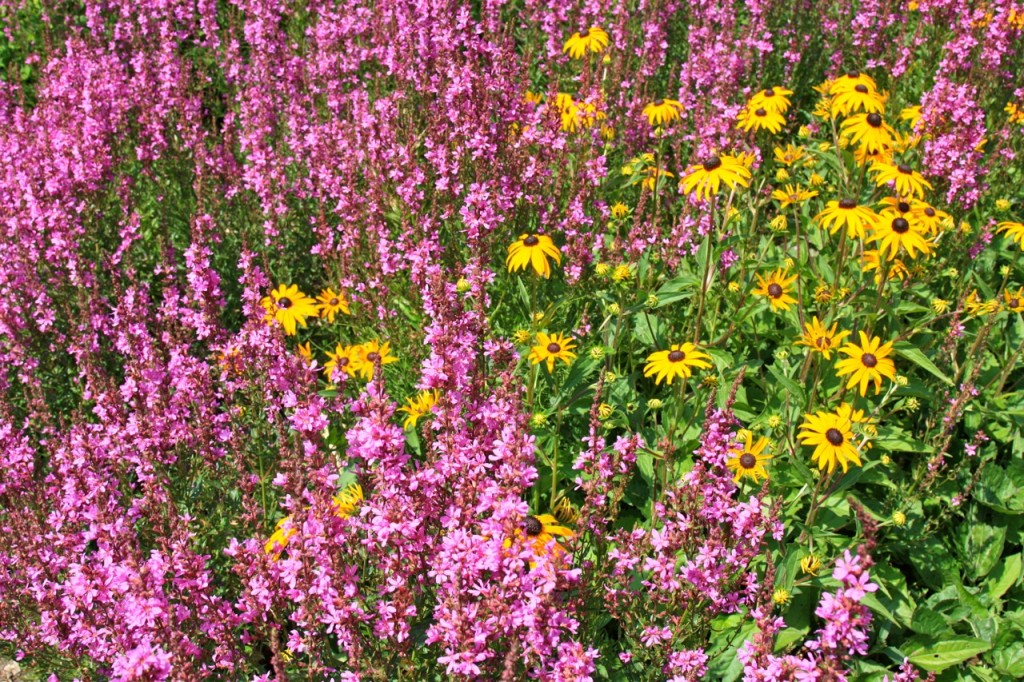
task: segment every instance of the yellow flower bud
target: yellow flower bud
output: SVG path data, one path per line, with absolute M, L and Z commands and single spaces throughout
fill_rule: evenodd
M 905 514 L 901 511 L 897 511 L 892 514 L 892 524 L 898 527 L 902 527 L 906 524 L 907 518 Z
M 598 415 L 599 419 L 603 420 L 607 420 L 612 416 L 614 412 L 614 408 L 610 405 L 606 403 L 601 403 L 598 407 Z
M 621 312 L 621 306 L 617 303 L 612 303 L 607 306 L 606 311 L 608 315 L 613 316 L 618 316 Z
M 471 287 L 470 282 L 464 277 L 460 277 L 456 284 L 456 288 L 457 292 L 461 293 L 465 293 L 469 291 Z
M 783 168 L 778 168 L 775 174 L 775 182 L 784 182 L 790 179 L 790 175 L 787 170 Z
M 817 576 L 822 566 L 820 558 L 813 554 L 806 556 L 800 561 L 801 569 L 806 575 Z
M 772 601 L 778 606 L 784 605 L 790 601 L 790 592 L 784 588 L 777 588 L 772 595 Z
M 1011 202 L 1005 199 L 1000 199 L 995 202 L 995 207 L 997 211 L 1001 212 L 1007 212 L 1011 206 Z
M 545 426 L 548 422 L 548 418 L 546 414 L 542 413 L 534 413 L 531 418 L 530 422 L 533 427 L 537 428 Z
M 598 361 L 604 358 L 606 354 L 604 347 L 600 346 L 596 346 L 591 348 L 588 352 L 589 357 L 594 360 Z
M 661 409 L 663 406 L 663 401 L 656 398 L 652 398 L 647 401 L 647 408 L 652 411 Z
M 607 276 L 611 271 L 611 266 L 606 263 L 598 263 L 595 267 L 595 274 L 601 277 Z

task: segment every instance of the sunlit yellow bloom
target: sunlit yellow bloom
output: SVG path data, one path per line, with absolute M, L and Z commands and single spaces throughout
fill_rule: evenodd
M 811 576 L 817 576 L 822 566 L 820 558 L 815 555 L 811 554 L 801 558 L 800 564 L 802 572 Z
M 884 268 L 882 267 L 883 259 L 878 249 L 865 249 L 862 255 L 862 272 L 875 272 L 874 280 L 876 285 L 880 283 Z M 897 258 L 890 261 L 888 266 L 887 281 L 897 277 L 901 282 L 909 276 L 909 271 L 903 261 Z
M 816 303 L 823 304 L 827 304 L 833 299 L 834 295 L 831 288 L 826 284 L 819 284 L 815 289 L 813 296 Z
M 364 499 L 362 489 L 358 482 L 350 485 L 337 494 L 333 499 L 334 514 L 339 518 L 347 518 L 354 514 Z M 272 559 L 277 560 L 287 545 L 290 539 L 296 535 L 297 531 L 293 525 L 292 515 L 288 515 L 280 520 L 275 526 L 275 530 L 264 546 L 265 553 L 274 555 Z
M 895 258 L 901 248 L 911 259 L 916 258 L 918 251 L 927 256 L 932 250 L 932 244 L 926 239 L 922 225 L 916 219 L 904 217 L 897 212 L 890 209 L 882 210 L 875 225 L 874 233 L 872 238 L 877 242 L 879 251 L 886 254 L 889 259 Z
M 1024 287 L 1018 287 L 1017 291 L 1012 291 L 1009 289 L 1003 290 L 1003 297 L 1005 306 L 1008 311 L 1019 313 L 1024 312 Z
M 894 347 L 892 342 L 882 344 L 880 337 L 869 337 L 864 331 L 859 331 L 860 345 L 849 342 L 837 350 L 848 357 L 836 363 L 837 377 L 850 376 L 845 387 L 851 388 L 859 384 L 859 392 L 862 397 L 866 394 L 868 384 L 874 382 L 876 395 L 880 392 L 883 376 L 891 380 L 895 378 L 895 365 L 890 356 Z
M 557 540 L 556 537 L 574 538 L 573 530 L 559 525 L 557 520 L 552 514 L 528 515 L 524 520 L 522 532 L 517 530 L 516 535 L 524 534 L 533 552 L 536 557 L 547 556 L 554 560 L 559 562 L 563 560 L 567 552 Z M 506 547 L 511 546 L 511 540 L 505 540 Z M 530 561 L 531 568 L 535 566 L 535 562 Z
M 710 157 L 702 163 L 690 166 L 681 180 L 680 185 L 685 193 L 694 194 L 701 199 L 708 199 L 717 194 L 723 185 L 734 190 L 737 186 L 748 187 L 752 176 L 750 170 L 736 157 L 728 155 Z
M 351 315 L 349 305 L 343 295 L 335 293 L 332 288 L 326 288 L 318 296 L 318 309 L 321 318 L 326 318 L 328 322 L 333 322 L 336 314 L 340 312 L 346 315 Z
M 286 335 L 295 335 L 297 331 L 297 326 L 306 327 L 306 318 L 317 316 L 317 308 L 315 300 L 307 296 L 298 289 L 297 285 L 282 285 L 272 291 L 271 295 L 262 299 L 261 304 L 266 312 L 265 321 L 270 324 L 276 321 L 283 327 Z
M 772 133 L 779 133 L 786 122 L 785 118 L 782 114 L 776 111 L 771 111 L 761 107 L 752 109 L 748 107 L 744 107 L 740 112 L 737 118 L 739 128 L 745 131 L 754 131 L 767 130 Z
M 670 99 L 658 99 L 644 107 L 643 113 L 648 119 L 650 125 L 655 126 L 668 124 L 679 119 L 682 105 L 679 101 Z
M 930 236 L 938 233 L 944 225 L 950 223 L 952 219 L 949 213 L 918 200 L 911 201 L 911 211 L 912 219 L 916 220 L 922 227 L 924 233 Z
M 626 281 L 632 278 L 633 274 L 632 268 L 628 265 L 622 264 L 615 267 L 612 276 L 613 281 L 618 282 Z
M 586 102 L 577 102 L 568 93 L 557 93 L 555 104 L 560 116 L 562 130 L 570 133 L 593 126 L 595 122 L 606 119 L 606 114 L 598 109 L 594 103 Z
M 950 302 L 947 300 L 939 298 L 935 298 L 931 300 L 930 305 L 932 309 L 936 314 L 940 315 L 946 312 L 948 309 Z
M 561 256 L 559 250 L 549 236 L 524 233 L 508 247 L 508 254 L 506 260 L 506 266 L 510 272 L 515 272 L 531 266 L 537 274 L 546 278 L 550 277 L 551 269 L 548 259 L 553 259 L 556 264 L 560 264 Z
M 541 93 L 535 93 L 527 90 L 524 95 L 524 100 L 529 103 L 536 105 L 542 104 L 544 95 Z
M 537 344 L 532 348 L 528 358 L 532 364 L 546 363 L 549 373 L 554 370 L 555 361 L 560 359 L 568 365 L 576 358 L 576 354 L 571 352 L 576 346 L 572 339 L 559 333 L 549 335 L 540 331 L 537 335 Z
M 857 144 L 868 150 L 879 150 L 892 146 L 895 132 L 889 124 L 885 122 L 881 114 L 877 113 L 861 113 L 849 117 L 842 123 L 841 130 L 842 134 L 849 137 L 852 144 Z
M 823 96 L 816 103 L 812 113 L 813 116 L 827 122 L 832 119 L 831 97 Z
M 924 198 L 925 188 L 932 189 L 932 185 L 918 172 L 905 164 L 894 165 L 890 163 L 884 163 L 876 162 L 871 165 L 870 169 L 875 175 L 874 180 L 877 186 L 884 186 L 892 181 L 897 194 L 904 197 L 911 197 Z
M 791 304 L 798 302 L 789 293 L 791 286 L 797 279 L 797 274 L 787 277 L 788 273 L 784 269 L 780 268 L 774 271 L 766 278 L 759 274 L 755 275 L 759 286 L 753 290 L 754 294 L 765 296 L 769 300 L 772 310 L 788 310 Z
M 379 360 L 381 366 L 397 362 L 397 357 L 390 355 L 389 341 L 381 344 L 375 339 L 352 347 L 352 362 L 355 366 L 355 371 L 361 375 L 363 379 L 369 380 L 373 378 L 375 367 L 375 363 Z
M 741 449 L 729 449 L 730 458 L 726 462 L 726 467 L 734 472 L 734 481 L 738 482 L 743 477 L 751 478 L 756 483 L 761 479 L 765 479 L 769 477 L 764 465 L 772 459 L 772 455 L 764 452 L 765 448 L 769 443 L 765 437 L 759 437 L 755 442 L 753 433 L 749 430 L 743 429 L 738 432 L 738 438 L 743 444 Z
M 752 110 L 760 108 L 780 114 L 785 114 L 790 106 L 790 101 L 789 96 L 793 94 L 793 91 L 782 87 L 775 87 L 762 90 L 751 97 L 748 102 L 747 107 Z
M 669 350 L 657 351 L 648 356 L 644 371 L 644 377 L 655 376 L 657 386 L 664 380 L 670 386 L 675 377 L 688 378 L 692 376 L 691 366 L 703 369 L 710 369 L 712 365 L 705 360 L 710 360 L 710 356 L 700 351 L 693 343 L 672 344 Z
M 1000 306 L 998 301 L 994 299 L 986 301 L 981 300 L 979 292 L 975 288 L 966 298 L 964 302 L 964 308 L 967 313 L 972 316 L 988 315 L 997 312 Z
M 846 198 L 838 201 L 830 201 L 826 204 L 826 208 L 813 219 L 823 228 L 828 229 L 830 233 L 834 234 L 845 225 L 849 237 L 863 239 L 873 228 L 879 217 L 869 207 L 859 205 L 855 199 Z
M 433 409 L 439 398 L 439 392 L 436 389 L 419 392 L 416 396 L 407 399 L 406 405 L 397 410 L 408 414 L 403 423 L 403 429 L 409 429 L 415 426 L 419 418 L 429 414 Z
M 803 445 L 816 447 L 810 459 L 817 463 L 820 470 L 827 470 L 831 475 L 838 462 L 841 466 L 844 473 L 848 471 L 849 462 L 861 466 L 859 452 L 852 442 L 853 438 L 852 425 L 849 419 L 843 418 L 834 413 L 820 411 L 815 414 L 805 414 L 805 420 L 801 425 L 798 437 Z
M 1009 221 L 1003 221 L 998 223 L 996 231 L 1004 233 L 1020 246 L 1024 251 L 1024 223 Z
M 907 122 L 911 129 L 915 129 L 922 116 L 920 105 L 915 105 L 904 108 L 900 113 L 898 117 L 902 120 Z
M 818 196 L 818 192 L 814 190 L 807 190 L 801 187 L 791 185 L 787 185 L 781 190 L 777 189 L 772 192 L 771 197 L 780 202 L 780 207 L 785 208 L 794 204 L 799 204 L 814 196 Z
M 610 40 L 608 34 L 602 29 L 598 27 L 592 27 L 573 34 L 566 42 L 563 47 L 563 53 L 567 53 L 572 59 L 581 59 L 589 52 L 597 54 L 601 53 L 609 44 Z
M 842 89 L 837 92 L 833 92 L 831 98 L 831 112 L 833 116 L 847 116 L 852 113 L 857 112 L 876 113 L 880 114 L 884 112 L 887 97 L 864 83 L 858 83 L 852 87 Z
M 850 332 L 846 330 L 837 332 L 837 323 L 833 323 L 830 329 L 826 329 L 818 317 L 814 316 L 811 321 L 805 323 L 801 338 L 796 344 L 809 347 L 812 351 L 820 353 L 826 360 L 830 360 L 832 351 Z
M 868 416 L 864 409 L 855 409 L 852 404 L 844 402 L 837 408 L 836 413 L 839 417 L 847 419 L 862 432 L 871 435 L 877 435 L 877 419 Z M 900 383 L 901 377 L 896 376 L 896 382 L 900 385 L 906 385 L 906 383 Z
M 313 356 L 310 342 L 306 342 L 305 344 L 298 344 L 297 349 L 299 355 L 307 364 L 311 364 L 313 360 Z
M 610 207 L 610 212 L 613 218 L 620 219 L 624 217 L 629 213 L 630 209 L 625 203 L 617 202 Z
M 839 94 L 847 90 L 853 89 L 858 85 L 866 85 L 869 89 L 877 91 L 877 85 L 871 77 L 864 73 L 857 71 L 851 71 L 835 79 L 828 84 L 827 94 L 834 95 Z
M 1019 106 L 1016 102 L 1010 102 L 1004 107 L 1004 111 L 1008 114 L 1008 122 L 1012 124 L 1020 124 L 1024 123 L 1024 107 Z M 1024 12 L 1020 15 L 1024 18 Z
M 774 147 L 774 157 L 777 162 L 786 166 L 791 166 L 796 162 L 804 158 L 805 152 L 803 148 L 795 146 L 791 144 L 787 144 L 786 148 Z
M 649 191 L 654 191 L 657 185 L 659 178 L 671 178 L 675 175 L 665 169 L 661 169 L 654 166 L 650 166 L 644 171 L 645 177 L 641 184 L 643 188 Z
M 566 526 L 575 524 L 578 521 L 580 514 L 579 510 L 566 495 L 565 497 L 560 490 L 552 506 L 552 513 L 557 522 Z

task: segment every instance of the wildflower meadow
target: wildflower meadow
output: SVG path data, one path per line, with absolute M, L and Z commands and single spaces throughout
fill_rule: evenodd
M 2 0 L 0 17 L 0 681 L 586 681 L 1005 682 L 1024 678 L 1024 1 L 1012 0 L 585 0 Z

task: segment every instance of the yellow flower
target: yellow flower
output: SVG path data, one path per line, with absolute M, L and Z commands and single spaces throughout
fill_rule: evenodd
M 797 147 L 791 144 L 787 144 L 786 148 L 774 147 L 774 157 L 777 162 L 788 167 L 803 158 L 805 155 L 803 148 Z
M 799 204 L 814 196 L 818 196 L 818 192 L 814 190 L 807 190 L 797 186 L 791 185 L 787 185 L 781 190 L 776 190 L 772 192 L 771 197 L 780 202 L 780 207 L 785 208 L 794 204 Z
M 820 353 L 827 360 L 831 360 L 831 352 L 850 332 L 846 330 L 836 332 L 838 323 L 833 323 L 830 329 L 826 329 L 818 317 L 814 316 L 810 322 L 805 323 L 801 339 L 795 344 L 809 347 L 811 351 Z
M 801 559 L 800 563 L 801 569 L 805 574 L 812 576 L 817 576 L 822 566 L 820 558 L 813 554 L 810 554 Z
M 333 502 L 335 509 L 335 515 L 341 518 L 351 517 L 362 503 L 364 499 L 362 487 L 357 483 L 353 483 L 341 491 L 333 498 Z
M 1010 210 L 1011 204 L 1010 200 L 1004 199 L 998 199 L 995 203 L 995 207 L 998 212 L 1004 213 Z
M 379 360 L 381 366 L 397 362 L 397 357 L 390 355 L 389 341 L 381 344 L 375 339 L 353 347 L 353 362 L 355 369 L 366 381 L 373 378 L 375 367 L 375 363 Z
M 576 102 L 568 93 L 557 93 L 555 101 L 555 107 L 559 111 L 561 123 L 561 129 L 566 132 L 575 132 L 583 128 L 589 128 L 597 121 L 606 119 L 606 114 L 598 110 L 595 104 L 586 102 Z
M 881 282 L 882 272 L 882 256 L 879 250 L 875 249 L 866 249 L 862 255 L 862 270 L 864 273 L 875 271 L 874 281 L 876 285 Z M 895 258 L 889 263 L 888 272 L 886 277 L 887 281 L 897 277 L 902 282 L 909 276 L 909 272 L 902 260 Z
M 739 128 L 745 131 L 754 131 L 767 130 L 771 133 L 779 133 L 786 122 L 785 118 L 781 113 L 769 110 L 763 107 L 752 108 L 748 106 L 741 110 L 737 118 Z
M 554 244 L 551 238 L 545 235 L 531 234 L 524 233 L 508 247 L 508 255 L 505 263 L 510 273 L 532 266 L 537 274 L 546 278 L 550 277 L 551 269 L 549 262 L 549 258 L 560 264 L 561 256 L 559 249 Z
M 894 526 L 900 527 L 904 526 L 907 522 L 907 518 L 905 513 L 901 511 L 897 511 L 892 514 L 891 519 Z
M 598 27 L 591 27 L 573 34 L 566 42 L 563 47 L 563 53 L 568 53 L 572 59 L 582 59 L 589 52 L 600 54 L 609 44 L 610 40 L 608 34 L 602 29 Z
M 793 94 L 793 91 L 782 87 L 766 88 L 752 96 L 748 103 L 747 107 L 753 109 L 761 108 L 781 114 L 786 113 L 790 106 L 789 96 Z
M 775 173 L 775 182 L 784 182 L 790 179 L 790 175 L 788 171 L 784 168 L 778 168 Z
M 737 157 L 726 155 L 708 157 L 703 163 L 690 166 L 679 183 L 686 194 L 694 194 L 701 199 L 708 199 L 712 196 L 716 195 L 723 184 L 729 188 L 734 190 L 737 186 L 748 187 L 752 176 L 750 171 Z
M 932 235 L 936 234 L 941 230 L 942 226 L 951 222 L 951 216 L 946 212 L 940 209 L 935 208 L 922 201 L 914 200 L 912 202 L 911 217 L 921 225 L 924 233 L 928 235 Z
M 950 301 L 939 298 L 933 298 L 930 303 L 931 307 L 936 314 L 940 315 L 944 313 L 948 310 L 949 305 Z
M 397 410 L 408 414 L 403 423 L 403 429 L 409 429 L 415 426 L 419 418 L 424 416 L 430 413 L 436 404 L 439 397 L 439 392 L 436 389 L 432 390 L 422 391 L 412 398 L 407 399 L 406 405 Z
M 630 210 L 628 206 L 621 202 L 617 202 L 610 207 L 610 212 L 613 218 L 620 219 L 628 215 Z
M 670 99 L 658 99 L 644 107 L 643 113 L 648 119 L 650 126 L 664 125 L 679 119 L 682 105 L 679 101 Z
M 552 506 L 552 513 L 557 522 L 566 526 L 575 524 L 578 521 L 580 514 L 579 510 L 560 490 Z
M 884 112 L 887 97 L 881 94 L 873 88 L 863 83 L 858 83 L 852 87 L 841 89 L 837 92 L 833 92 L 831 99 L 831 112 L 833 116 L 846 116 L 854 112 L 860 111 L 868 113 L 876 113 L 880 114 Z
M 994 313 L 998 311 L 999 305 L 998 301 L 994 299 L 986 301 L 982 301 L 976 288 L 967 297 L 964 302 L 964 307 L 967 313 L 972 316 L 979 315 L 986 315 Z
M 264 547 L 265 553 L 274 555 L 272 559 L 277 560 L 293 536 L 297 534 L 297 530 L 292 525 L 293 520 L 291 514 L 279 520 L 275 527 L 275 531 L 266 542 Z M 363 501 L 363 491 L 358 482 L 350 485 L 336 495 L 333 499 L 334 514 L 339 518 L 347 518 L 352 515 Z
M 1019 313 L 1024 312 L 1024 287 L 1019 287 L 1015 292 L 1008 289 L 1003 291 L 1003 297 L 1005 306 L 1008 311 Z
M 789 295 L 791 284 L 797 280 L 797 275 L 787 277 L 788 272 L 780 268 L 774 271 L 766 278 L 757 273 L 756 278 L 759 286 L 754 289 L 752 293 L 768 297 L 772 310 L 788 310 L 791 304 L 797 303 L 796 299 Z
M 307 296 L 298 289 L 297 285 L 282 285 L 272 291 L 271 295 L 262 299 L 261 304 L 266 311 L 265 321 L 270 324 L 276 320 L 283 328 L 286 335 L 295 335 L 297 331 L 297 325 L 306 328 L 306 317 L 317 317 L 317 308 L 315 300 Z
M 773 591 L 772 598 L 773 603 L 779 606 L 783 606 L 790 601 L 791 596 L 788 590 L 780 587 Z
M 927 255 L 932 251 L 932 245 L 925 237 L 921 224 L 911 216 L 911 219 L 905 218 L 896 211 L 885 209 L 879 216 L 872 239 L 878 244 L 878 250 L 892 260 L 902 248 L 911 259 L 916 258 L 917 252 Z
M 598 407 L 597 414 L 599 419 L 603 421 L 609 419 L 614 413 L 614 408 L 610 404 L 606 403 L 600 403 Z
M 862 113 L 851 116 L 843 122 L 841 129 L 842 135 L 849 136 L 852 144 L 857 144 L 866 149 L 876 151 L 892 146 L 895 131 L 887 124 L 879 113 Z
M 766 479 L 769 477 L 764 464 L 772 459 L 772 455 L 763 453 L 769 441 L 763 437 L 759 437 L 755 443 L 753 434 L 750 430 L 744 429 L 739 431 L 738 438 L 743 444 L 742 449 L 732 449 L 728 452 L 731 456 L 726 462 L 726 467 L 735 473 L 734 482 L 738 482 L 743 477 L 751 478 L 756 484 L 760 478 Z
M 669 350 L 657 351 L 648 356 L 644 371 L 644 377 L 656 376 L 656 385 L 660 385 L 663 379 L 670 386 L 675 377 L 688 378 L 692 376 L 691 367 L 710 369 L 712 365 L 705 360 L 710 360 L 710 356 L 700 351 L 694 344 L 688 342 L 681 344 L 672 344 Z
M 845 388 L 851 388 L 859 383 L 859 394 L 865 396 L 869 382 L 874 382 L 876 395 L 880 392 L 883 377 L 893 380 L 895 376 L 895 364 L 889 356 L 893 353 L 893 342 L 882 344 L 880 337 L 870 337 L 863 331 L 859 331 L 860 345 L 849 342 L 837 350 L 839 353 L 850 356 L 835 363 L 838 377 L 850 375 Z
M 876 419 L 867 416 L 863 409 L 856 409 L 849 403 L 844 402 L 837 408 L 836 413 L 839 417 L 849 420 L 853 425 L 860 425 L 861 431 L 873 436 L 877 434 Z M 904 377 L 896 376 L 897 383 Z M 900 385 L 906 385 L 905 383 Z
M 552 514 L 530 515 L 524 519 L 523 530 L 536 557 L 546 555 L 553 559 L 561 560 L 567 551 L 556 541 L 556 536 L 572 538 L 575 534 L 569 528 L 559 525 L 557 519 Z M 505 544 L 512 545 L 508 540 Z
M 631 267 L 625 264 L 620 265 L 615 267 L 612 276 L 613 281 L 618 282 L 626 281 L 632 278 L 633 274 Z
M 853 438 L 852 425 L 850 421 L 834 413 L 820 411 L 814 414 L 805 414 L 805 420 L 801 425 L 798 437 L 803 445 L 816 447 L 810 459 L 822 470 L 827 469 L 830 474 L 834 471 L 837 463 L 841 465 L 844 473 L 848 471 L 849 462 L 861 467 L 861 462 L 857 448 L 852 443 Z
M 859 205 L 855 199 L 846 198 L 838 201 L 829 201 L 823 211 L 815 216 L 814 220 L 823 228 L 828 229 L 832 235 L 845 226 L 849 237 L 863 239 L 872 228 L 879 217 L 868 207 Z
M 657 185 L 658 179 L 661 177 L 667 178 L 674 177 L 674 174 L 666 170 L 651 166 L 644 171 L 645 177 L 642 183 L 642 187 L 647 190 L 653 192 Z
M 537 344 L 532 348 L 528 358 L 532 364 L 536 365 L 542 362 L 546 363 L 549 373 L 554 370 L 555 361 L 559 359 L 568 365 L 576 358 L 576 354 L 571 352 L 576 346 L 572 339 L 559 333 L 549 335 L 540 331 L 537 335 Z
M 1002 221 L 997 224 L 997 232 L 1003 232 L 1015 242 L 1024 250 L 1024 223 L 1008 221 Z
M 901 120 L 906 121 L 911 129 L 915 129 L 922 116 L 920 105 L 915 105 L 904 108 L 900 111 L 899 117 Z
M 877 85 L 873 79 L 867 74 L 857 71 L 851 71 L 828 83 L 827 94 L 834 95 L 840 94 L 848 90 L 853 89 L 858 85 L 864 85 L 873 90 L 877 90 Z
M 774 217 L 769 223 L 771 229 L 776 232 L 782 232 L 786 230 L 788 226 L 788 222 L 786 216 L 781 214 Z
M 875 174 L 875 182 L 877 186 L 883 186 L 893 181 L 895 190 L 900 196 L 907 197 L 912 196 L 920 198 L 924 198 L 925 188 L 932 189 L 932 185 L 919 173 L 906 164 L 894 165 L 890 163 L 874 162 L 869 169 Z
M 525 329 L 517 329 L 513 334 L 513 339 L 516 344 L 523 345 L 527 344 L 532 338 L 532 334 L 529 330 Z
M 299 356 L 308 364 L 312 364 L 313 358 L 310 341 L 304 344 L 298 344 L 297 349 Z
M 357 360 L 354 347 L 338 344 L 334 352 L 327 351 L 328 361 L 324 367 L 324 371 L 329 381 L 333 383 L 337 381 L 338 377 L 336 370 L 348 376 L 354 376 L 357 372 Z
M 337 313 L 340 312 L 346 315 L 351 315 L 349 306 L 343 295 L 336 294 L 332 288 L 327 288 L 320 293 L 317 300 L 320 302 L 317 307 L 321 318 L 326 318 L 328 322 L 333 323 Z

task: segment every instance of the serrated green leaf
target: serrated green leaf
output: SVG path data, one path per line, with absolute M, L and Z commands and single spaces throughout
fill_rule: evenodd
M 918 348 L 907 342 L 898 342 L 894 347 L 896 354 L 912 362 L 941 380 L 948 385 L 953 385 L 953 381 L 948 377 Z
M 954 637 L 930 644 L 924 644 L 910 645 L 905 652 L 911 663 L 929 672 L 940 672 L 989 650 L 991 646 L 988 642 L 979 639 L 966 637 Z

